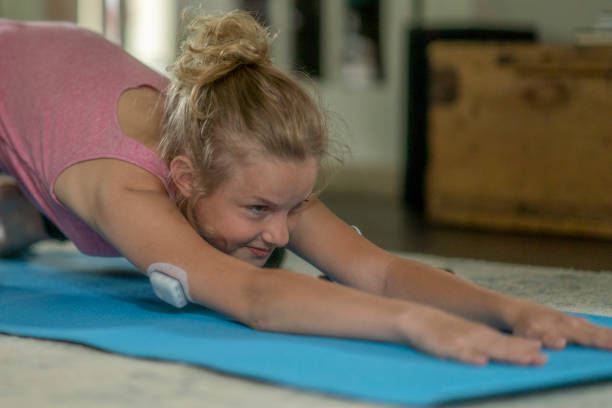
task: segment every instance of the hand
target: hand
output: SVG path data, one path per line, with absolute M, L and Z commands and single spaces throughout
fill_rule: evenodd
M 491 360 L 522 365 L 540 365 L 545 363 L 547 358 L 541 351 L 541 341 L 507 335 L 485 325 L 466 320 L 433 308 L 424 306 L 415 306 L 415 311 L 403 316 L 400 320 L 400 328 L 406 342 L 420 350 L 438 357 L 458 360 L 469 364 L 482 365 L 486 364 Z
M 589 322 L 585 319 L 580 317 L 563 313 L 547 307 L 526 301 L 522 301 L 516 308 L 517 312 L 512 320 L 511 324 L 514 334 L 521 337 L 540 340 L 545 347 L 558 350 L 563 348 L 569 343 L 598 348 L 612 350 L 612 330 Z

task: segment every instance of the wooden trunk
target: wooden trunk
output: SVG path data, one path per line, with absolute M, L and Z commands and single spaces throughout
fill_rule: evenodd
M 430 66 L 430 97 L 428 115 L 428 138 L 429 152 L 426 179 L 426 200 L 428 217 L 434 222 L 467 226 L 612 238 L 612 47 L 583 48 L 526 44 L 465 43 L 444 41 L 432 43 L 427 50 Z

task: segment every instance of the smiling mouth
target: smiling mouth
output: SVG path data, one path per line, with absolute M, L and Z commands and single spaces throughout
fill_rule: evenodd
M 257 257 L 262 258 L 266 257 L 270 255 L 272 251 L 272 249 L 264 249 L 253 247 L 248 246 L 247 249 L 253 254 Z

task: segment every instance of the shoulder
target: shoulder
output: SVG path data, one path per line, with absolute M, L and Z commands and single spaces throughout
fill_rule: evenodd
M 139 166 L 120 159 L 102 158 L 98 159 L 88 160 L 74 164 L 63 171 L 56 180 L 54 187 L 54 191 L 58 197 L 64 192 L 107 189 L 130 189 L 165 190 L 163 185 L 157 176 Z
M 157 176 L 140 167 L 124 161 L 115 159 L 96 159 L 78 163 L 63 171 L 56 180 L 53 189 L 56 196 L 61 203 L 65 205 L 85 221 L 91 224 L 99 213 L 109 206 L 116 208 L 121 206 L 121 195 L 127 192 L 141 191 L 156 194 L 167 194 L 164 185 Z

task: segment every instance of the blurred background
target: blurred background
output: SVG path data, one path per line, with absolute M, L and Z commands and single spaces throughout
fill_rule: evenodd
M 368 237 L 385 248 L 517 262 L 562 265 L 592 269 L 612 269 L 612 141 L 612 124 L 606 121 L 612 88 L 609 52 L 612 14 L 610 0 L 419 0 L 18 0 L 0 0 L 0 17 L 25 20 L 67 20 L 101 33 L 161 73 L 174 58 L 181 33 L 181 9 L 198 5 L 212 13 L 242 8 L 253 12 L 278 35 L 273 44 L 273 61 L 284 70 L 307 71 L 315 80 L 327 109 L 336 117 L 334 128 L 348 139 L 352 152 L 343 168 L 335 175 L 325 195 L 329 205 L 347 220 L 361 225 Z M 603 95 L 590 111 L 601 110 L 594 116 L 576 116 L 599 124 L 590 143 L 598 154 L 584 153 L 598 163 L 588 175 L 579 173 L 584 164 L 571 158 L 573 147 L 547 162 L 547 166 L 574 167 L 574 184 L 581 186 L 596 181 L 577 198 L 580 209 L 569 199 L 561 208 L 565 195 L 548 201 L 541 196 L 555 197 L 556 191 L 576 189 L 547 175 L 550 171 L 529 166 L 552 150 L 545 147 L 560 140 L 544 135 L 542 145 L 531 146 L 523 139 L 518 156 L 522 161 L 522 152 L 540 149 L 536 159 L 516 164 L 517 157 L 508 157 L 506 168 L 512 164 L 532 170 L 520 179 L 535 179 L 534 185 L 519 187 L 514 195 L 509 194 L 517 184 L 495 170 L 508 148 L 492 164 L 474 152 L 481 150 L 477 137 L 488 129 L 476 131 L 460 124 L 441 135 L 436 121 L 459 123 L 466 118 L 447 116 L 449 106 L 475 108 L 468 86 L 470 76 L 492 78 L 487 89 L 500 80 L 496 73 L 504 61 L 512 63 L 526 55 L 526 62 L 515 69 L 547 72 L 544 85 L 521 93 L 528 105 L 508 111 L 509 123 L 516 123 L 526 111 L 525 127 L 535 128 L 535 119 L 548 123 L 568 114 L 564 111 L 552 112 L 559 97 L 588 106 L 589 95 L 575 96 L 575 89 L 603 89 Z M 497 41 L 533 44 L 531 49 L 502 54 L 495 50 L 437 51 L 440 67 L 428 57 L 430 43 L 442 41 L 481 44 Z M 591 75 L 576 74 L 576 63 L 585 59 L 572 53 L 578 45 L 598 48 Z M 443 137 L 454 137 L 454 132 L 467 135 L 470 149 L 460 159 L 448 157 Z M 461 180 L 450 175 L 464 174 L 453 163 L 454 159 L 473 165 L 470 174 L 495 174 L 494 178 Z M 507 101 L 479 95 L 480 106 L 491 100 L 498 102 L 495 109 L 503 117 Z M 477 190 L 486 183 L 497 185 L 498 191 Z M 524 85 L 524 77 L 517 79 L 516 89 Z M 474 62 L 466 68 L 460 64 L 472 58 Z M 490 59 L 480 61 L 478 55 L 493 55 Z M 512 75 L 507 89 L 515 88 Z M 438 182 L 452 179 L 450 187 Z M 477 185 L 470 190 L 453 187 Z M 483 139 L 482 145 L 498 143 Z M 515 134 L 526 134 L 520 127 Z

